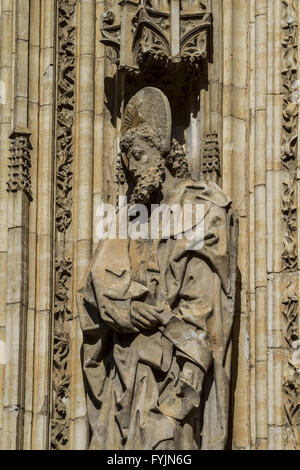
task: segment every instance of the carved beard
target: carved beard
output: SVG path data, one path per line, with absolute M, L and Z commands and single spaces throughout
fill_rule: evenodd
M 130 201 L 132 205 L 135 204 L 145 204 L 149 203 L 152 194 L 156 191 L 160 189 L 162 185 L 165 173 L 165 165 L 163 161 L 157 164 L 147 168 L 138 176 L 135 187 L 132 193 Z

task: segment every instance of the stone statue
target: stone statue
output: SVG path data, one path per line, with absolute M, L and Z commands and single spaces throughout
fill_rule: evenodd
M 163 237 L 161 227 L 157 238 L 104 239 L 100 241 L 78 294 L 78 306 L 83 335 L 83 364 L 91 438 L 90 449 L 127 450 L 176 450 L 223 449 L 226 443 L 229 405 L 231 348 L 230 339 L 234 314 L 235 282 L 237 251 L 237 220 L 231 208 L 231 201 L 215 183 L 202 181 L 196 182 L 190 178 L 186 158 L 176 142 L 171 149 L 171 114 L 168 100 L 159 89 L 148 87 L 140 91 L 129 101 L 124 114 L 121 147 L 124 165 L 131 181 L 132 189 L 129 205 L 144 204 L 151 220 L 150 204 L 182 205 L 187 204 L 203 204 L 203 216 L 199 223 L 205 224 L 203 242 L 192 246 L 174 230 L 167 239 Z M 135 223 L 129 208 L 129 225 Z

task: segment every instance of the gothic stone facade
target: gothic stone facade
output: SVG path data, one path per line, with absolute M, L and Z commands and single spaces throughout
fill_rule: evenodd
M 232 200 L 240 225 L 238 260 L 237 297 L 232 343 L 230 422 L 227 447 L 234 449 L 300 449 L 299 243 L 300 239 L 298 131 L 300 10 L 297 0 L 147 0 L 143 1 L 53 0 L 0 0 L 0 215 L 0 449 L 86 449 L 89 444 L 89 430 L 80 356 L 82 336 L 76 305 L 77 289 L 97 245 L 97 208 L 101 199 L 116 205 L 127 189 L 118 156 L 122 116 L 128 100 L 145 85 L 158 87 L 169 97 L 173 118 L 173 152 L 188 154 L 189 170 L 195 180 L 201 176 L 218 183 Z

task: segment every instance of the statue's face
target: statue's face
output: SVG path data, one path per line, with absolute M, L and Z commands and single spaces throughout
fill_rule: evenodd
M 127 153 L 127 160 L 126 164 L 129 172 L 132 176 L 135 181 L 139 179 L 143 173 L 147 172 L 152 167 L 156 165 L 161 158 L 159 151 L 144 140 L 138 137 L 137 136 L 134 140 Z
M 134 203 L 140 203 L 147 204 L 150 200 L 153 193 L 161 187 L 165 172 L 165 166 L 164 161 L 158 149 L 146 141 L 146 139 L 136 135 L 132 140 L 124 158 L 124 162 L 134 181 L 134 189 L 131 200 Z

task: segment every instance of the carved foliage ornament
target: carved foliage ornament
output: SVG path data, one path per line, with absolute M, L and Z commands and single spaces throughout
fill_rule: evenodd
M 65 322 L 72 318 L 71 311 L 69 291 L 72 272 L 72 261 L 68 259 L 56 259 L 56 266 L 55 304 L 54 313 L 54 320 L 55 324 L 53 354 L 53 388 L 55 400 L 54 401 L 54 414 L 52 422 L 52 440 L 51 445 L 52 449 L 62 449 L 68 444 L 69 436 L 69 405 L 70 393 L 69 389 L 70 383 L 70 375 L 68 372 L 68 366 L 70 347 L 70 338 L 69 334 L 66 330 Z
M 58 61 L 58 83 L 57 106 L 57 189 L 56 203 L 57 207 L 56 221 L 56 225 L 59 232 L 65 232 L 71 223 L 72 189 L 72 181 L 73 173 L 72 169 L 73 159 L 73 136 L 75 116 L 75 44 L 76 30 L 74 20 L 74 15 L 76 4 L 76 0 L 58 2 L 59 28 L 58 36 L 59 40 Z
M 55 209 L 56 233 L 55 287 L 54 292 L 54 333 L 53 356 L 53 406 L 51 428 L 51 449 L 66 449 L 69 442 L 70 400 L 70 335 L 72 315 L 71 301 L 72 297 L 72 273 L 73 261 L 66 255 L 65 234 L 72 224 L 73 186 L 74 130 L 75 116 L 75 86 L 76 72 L 75 67 L 76 45 L 76 16 L 77 0 L 58 0 L 57 5 L 58 35 L 58 48 L 57 52 L 58 60 L 57 104 L 56 141 L 57 148 L 56 155 L 56 205 Z
M 284 270 L 294 270 L 297 266 L 297 254 L 295 237 L 296 225 L 295 182 L 296 178 L 298 129 L 298 107 L 295 86 L 297 82 L 298 72 L 298 67 L 296 55 L 297 51 L 298 30 L 297 19 L 297 6 L 295 0 L 282 0 L 283 13 L 282 20 L 282 29 L 283 33 L 282 44 L 282 61 L 283 67 L 282 71 L 283 85 L 282 137 L 281 155 L 282 163 L 282 167 L 286 174 L 286 180 L 284 184 L 284 191 L 282 199 L 283 203 L 282 213 L 286 228 L 283 244 L 284 244 L 284 249 L 282 257 Z
M 287 371 L 285 375 L 283 384 L 284 402 L 284 407 L 286 422 L 284 437 L 284 447 L 289 450 L 299 450 L 300 434 L 300 341 L 298 340 L 292 343 L 290 356 L 288 362 Z

